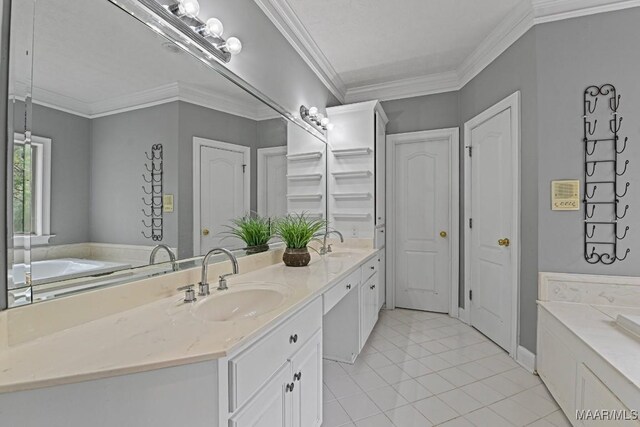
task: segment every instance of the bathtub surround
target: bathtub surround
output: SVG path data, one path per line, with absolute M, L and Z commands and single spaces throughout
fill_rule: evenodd
M 536 349 L 536 317 L 537 275 L 539 271 L 553 271 L 574 273 L 640 275 L 638 236 L 629 235 L 631 252 L 628 259 L 610 266 L 590 265 L 583 259 L 583 237 L 582 212 L 552 212 L 550 205 L 550 181 L 557 179 L 583 179 L 582 127 L 582 95 L 586 87 L 592 84 L 614 83 L 623 95 L 620 110 L 625 117 L 640 117 L 640 92 L 637 81 L 640 59 L 637 54 L 637 42 L 640 38 L 640 28 L 633 23 L 640 19 L 640 7 L 604 13 L 535 25 L 459 91 L 381 102 L 390 119 L 388 126 L 391 134 L 456 126 L 463 127 L 464 122 L 517 90 L 521 91 L 521 209 L 522 215 L 520 295 L 520 345 L 534 353 Z M 640 193 L 633 191 L 640 183 L 631 176 L 629 203 L 631 207 L 640 205 Z M 628 125 L 623 128 L 623 136 L 632 141 L 640 141 L 640 127 Z M 628 150 L 631 165 L 640 161 L 640 151 L 632 143 Z M 629 210 L 631 221 L 640 217 L 640 210 Z M 461 270 L 461 298 L 464 294 L 464 278 Z M 464 147 L 464 135 L 460 146 Z

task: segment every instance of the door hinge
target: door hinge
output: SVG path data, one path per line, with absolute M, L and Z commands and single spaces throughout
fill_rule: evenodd
M 469 300 L 472 300 L 472 290 L 469 290 Z
M 472 228 L 473 224 L 473 222 L 472 218 L 469 218 L 469 228 Z
M 246 166 L 248 165 L 244 164 L 242 166 L 243 174 L 246 173 Z
M 469 157 L 472 157 L 472 146 L 468 146 L 467 149 L 468 147 L 468 153 Z

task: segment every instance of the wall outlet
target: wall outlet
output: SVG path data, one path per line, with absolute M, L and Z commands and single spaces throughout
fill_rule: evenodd
M 358 236 L 358 232 L 357 227 L 353 226 L 351 236 L 353 238 L 357 238 Z

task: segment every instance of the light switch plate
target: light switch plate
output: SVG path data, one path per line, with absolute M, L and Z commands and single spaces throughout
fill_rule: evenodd
M 561 211 L 573 211 L 580 210 L 580 180 L 553 180 L 551 186 L 552 210 Z
M 174 210 L 174 198 L 173 194 L 167 194 L 163 195 L 163 212 L 168 213 L 172 213 Z

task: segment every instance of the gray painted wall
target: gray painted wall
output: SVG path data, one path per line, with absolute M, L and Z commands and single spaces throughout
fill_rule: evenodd
M 638 81 L 640 74 L 640 55 L 638 49 L 640 38 L 640 7 L 538 26 L 537 31 L 539 146 L 539 216 L 541 225 L 539 235 L 539 271 L 546 271 L 636 276 L 640 274 L 640 230 L 637 226 L 640 221 L 640 87 Z M 623 223 L 632 227 L 622 247 L 632 249 L 627 259 L 609 266 L 600 264 L 590 265 L 583 259 L 583 211 L 559 212 L 550 211 L 550 180 L 566 178 L 583 178 L 582 109 L 583 90 L 590 84 L 614 83 L 622 97 L 619 112 L 624 118 L 620 135 L 630 139 L 623 157 L 630 160 L 629 170 L 623 178 L 631 182 L 629 193 L 622 203 L 630 205 L 630 210 Z M 600 121 L 598 126 L 607 126 L 607 122 Z
M 387 126 L 387 134 L 392 134 L 444 128 L 459 127 L 458 112 L 458 92 L 449 92 L 444 93 L 382 102 L 383 108 L 389 119 Z
M 90 221 L 91 228 L 90 241 L 104 243 L 143 245 L 151 245 L 155 243 L 141 234 L 144 228 L 141 222 L 143 215 L 141 210 L 144 206 L 141 199 L 143 182 L 142 174 L 147 172 L 144 166 L 146 160 L 145 151 L 151 151 L 151 144 L 163 143 L 163 193 L 178 195 L 178 102 L 173 102 L 152 107 L 91 119 L 91 153 L 90 162 L 91 166 Z M 178 212 L 164 214 L 164 237 L 163 242 L 173 247 L 178 244 Z
M 33 113 L 33 135 L 52 139 L 51 208 L 51 232 L 57 236 L 51 240 L 51 244 L 65 244 L 85 242 L 90 238 L 90 217 L 86 214 L 89 210 L 90 178 L 90 166 L 88 162 L 90 155 L 90 120 L 82 117 L 34 104 L 32 109 Z M 24 118 L 22 114 L 15 114 L 14 119 L 14 129 L 24 129 Z M 16 110 L 24 110 L 24 102 L 16 102 Z
M 538 256 L 538 152 L 537 145 L 538 137 L 536 61 L 536 41 L 535 28 L 529 31 L 459 91 L 459 121 L 461 129 L 465 122 L 516 91 L 521 91 L 521 260 L 520 283 L 520 344 L 534 352 L 536 347 L 536 311 Z M 461 153 L 464 153 L 464 135 L 461 131 Z M 461 213 L 464 205 L 462 198 L 461 203 Z M 465 285 L 463 280 L 461 288 Z M 462 175 L 464 171 L 461 165 Z
M 224 22 L 226 36 L 237 35 L 243 43 L 243 52 L 233 58 L 228 67 L 239 76 L 293 113 L 297 112 L 301 104 L 321 107 L 340 103 L 321 82 L 295 50 L 253 0 L 200 0 L 200 17 L 216 16 Z

